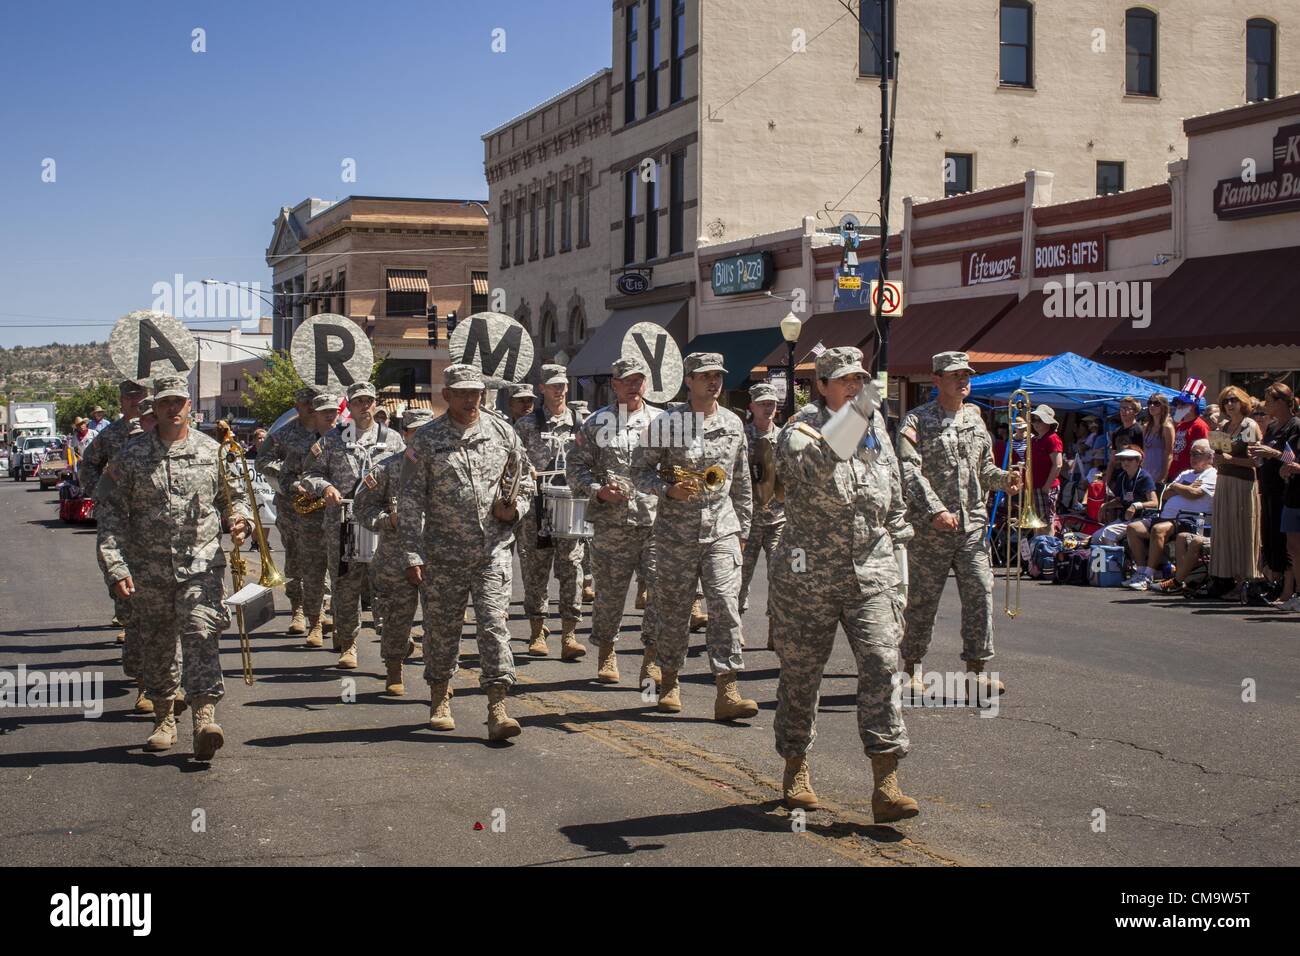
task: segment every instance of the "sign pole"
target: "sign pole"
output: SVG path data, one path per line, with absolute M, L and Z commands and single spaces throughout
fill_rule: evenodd
M 871 369 L 874 378 L 880 378 L 883 372 L 887 376 L 888 360 L 889 322 L 883 315 L 883 283 L 888 277 L 889 214 L 892 147 L 891 139 L 889 82 L 895 68 L 895 54 L 893 41 L 892 0 L 883 0 L 880 4 L 881 17 L 880 46 L 879 50 L 881 67 L 880 80 L 881 106 L 880 163 L 880 215 L 879 290 L 876 302 L 869 303 L 878 334 L 877 346 L 874 352 Z M 888 395 L 886 390 L 882 395 L 887 402 Z

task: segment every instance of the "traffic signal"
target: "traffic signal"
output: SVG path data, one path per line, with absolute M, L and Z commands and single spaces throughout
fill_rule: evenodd
M 428 309 L 426 326 L 427 334 L 427 342 L 430 347 L 437 347 L 437 308 L 436 304 L 431 304 Z
M 449 339 L 457 324 L 457 313 L 453 310 L 446 315 L 446 330 L 448 338 Z

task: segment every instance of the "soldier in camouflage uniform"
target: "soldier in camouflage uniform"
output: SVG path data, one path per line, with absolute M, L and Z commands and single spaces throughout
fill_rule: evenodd
M 148 394 L 146 386 L 141 382 L 127 379 L 119 383 L 119 400 L 122 413 L 121 417 L 102 429 L 86 448 L 78 468 L 78 479 L 84 495 L 96 501 L 95 508 L 99 508 L 98 484 L 107 466 L 129 439 L 136 424 L 139 404 Z M 129 610 L 128 602 L 115 596 L 115 619 L 120 628 L 116 638 L 118 643 L 125 645 Z M 136 676 L 127 670 L 127 676 Z
M 903 481 L 909 508 L 908 517 L 917 533 L 911 548 L 911 576 L 905 635 L 900 647 L 912 694 L 924 693 L 920 663 L 930 644 L 938 604 L 950 569 L 955 573 L 962 606 L 962 659 L 976 676 L 978 692 L 1003 693 L 1004 687 L 983 673 L 986 662 L 994 656 L 991 636 L 993 575 L 985 536 L 987 521 L 985 500 L 991 488 L 1018 494 L 1021 481 L 1019 472 L 999 469 L 992 459 L 991 440 L 976 405 L 963 402 L 970 392 L 971 367 L 965 352 L 943 352 L 932 357 L 933 380 L 938 390 L 937 399 L 911 410 L 899 425 L 897 440 Z
M 407 580 L 402 543 L 397 530 L 398 506 L 401 472 L 405 459 L 404 455 L 393 455 L 372 469 L 365 477 L 354 501 L 354 516 L 366 529 L 379 533 L 379 542 L 373 559 L 369 565 L 369 574 L 381 636 L 381 654 L 387 669 L 387 693 L 396 696 L 404 696 L 403 661 L 413 653 L 415 645 L 410 635 L 420 595 L 419 589 Z M 407 409 L 402 416 L 402 435 L 408 444 L 418 428 L 432 421 L 432 413 L 424 409 Z
M 710 610 L 706 634 L 710 668 L 716 680 L 715 720 L 729 720 L 756 716 L 757 703 L 740 697 L 736 686 L 738 673 L 743 669 L 740 617 L 737 604 L 744 541 L 748 537 L 752 511 L 752 491 L 743 423 L 733 412 L 718 405 L 725 371 L 720 353 L 692 353 L 683 361 L 689 401 L 670 406 L 653 424 L 636 484 L 639 491 L 656 493 L 660 499 L 655 523 L 656 575 L 648 600 L 658 608 L 658 656 L 663 674 L 657 708 L 664 712 L 681 711 L 678 674 L 686 658 L 691 608 L 699 582 Z M 719 488 L 709 491 L 701 479 L 672 480 L 659 471 L 673 466 L 699 473 L 717 465 L 725 476 Z
M 753 420 L 744 426 L 755 499 L 755 510 L 743 559 L 739 606 L 742 617 L 748 608 L 748 591 L 760 554 L 765 553 L 770 586 L 773 557 L 778 547 L 785 520 L 782 488 L 773 482 L 773 476 L 760 474 L 765 462 L 774 463 L 774 453 L 781 431 L 774 423 L 777 401 L 776 389 L 768 383 L 758 383 L 750 388 L 750 407 Z M 770 630 L 766 648 L 773 649 Z M 767 498 L 760 502 L 760 488 Z M 766 445 L 769 453 L 763 454 Z
M 516 425 L 521 418 L 531 414 L 534 410 L 537 397 L 531 385 L 526 382 L 513 387 L 510 392 L 509 405 L 509 418 L 512 425 Z
M 580 541 L 580 548 L 582 575 L 581 603 L 586 604 L 594 603 L 594 588 L 593 561 L 589 541 Z M 573 412 L 576 425 L 578 430 L 591 413 L 587 401 L 569 401 L 568 406 Z
M 327 590 L 329 561 L 324 507 L 307 514 L 295 514 L 293 520 L 294 533 L 302 544 L 299 553 L 299 567 L 302 583 L 304 617 L 308 628 L 306 646 L 322 648 L 325 625 L 323 606 Z M 312 411 L 307 420 L 308 430 L 315 435 L 312 444 L 303 447 L 297 442 L 288 444 L 281 468 L 281 487 L 286 488 L 290 497 L 289 509 L 293 509 L 292 497 L 314 456 L 313 451 L 333 429 L 340 401 L 336 395 L 321 392 L 312 399 Z M 340 650 L 337 630 L 334 636 L 335 651 Z
M 285 465 L 291 456 L 301 461 L 319 437 L 311 426 L 312 402 L 321 390 L 314 386 L 305 386 L 295 392 L 296 419 L 268 435 L 259 449 L 256 461 L 259 473 L 270 476 L 275 475 L 277 482 L 275 496 L 276 522 L 285 555 L 283 571 L 287 578 L 285 589 L 293 613 L 287 634 L 304 636 L 308 630 L 307 616 L 304 609 L 303 586 L 301 565 L 303 547 L 316 545 L 316 541 L 304 542 L 301 536 L 301 519 L 292 506 L 291 481 L 286 481 L 286 476 L 296 481 L 297 475 L 289 476 L 284 475 Z
M 586 418 L 567 463 L 567 479 L 575 494 L 588 493 L 587 519 L 594 527 L 594 536 L 589 543 L 595 579 L 599 582 L 592 613 L 592 640 L 599 650 L 597 679 L 604 683 L 618 683 L 619 677 L 615 653 L 628 587 L 634 571 L 644 565 L 646 581 L 653 575 L 655 566 L 654 524 L 658 501 L 655 495 L 637 492 L 630 486 L 640 466 L 639 457 L 651 423 L 662 411 L 645 403 L 643 396 L 648 370 L 639 359 L 619 359 L 613 363 L 611 384 L 617 400 Z M 640 680 L 643 687 L 647 678 L 658 683 L 663 677 L 656 660 L 658 605 L 650 605 L 642 620 L 641 638 L 644 649 Z M 621 478 L 625 483 L 621 486 L 612 479 Z
M 816 372 L 822 402 L 804 407 L 782 430 L 775 462 L 786 491 L 786 525 L 770 571 L 772 586 L 769 607 L 781 666 L 775 722 L 776 750 L 786 761 L 782 795 L 788 808 L 814 809 L 819 805 L 811 784 L 808 753 L 815 738 L 820 685 L 839 624 L 845 631 L 858 668 L 857 709 L 859 735 L 874 770 L 873 813 L 878 824 L 917 815 L 917 803 L 899 790 L 896 773 L 898 759 L 907 753 L 909 744 L 894 683 L 903 616 L 900 563 L 895 554 L 913 535 L 906 518 L 898 465 L 879 412 L 851 458 L 840 460 L 820 433 L 834 412 L 859 393 L 868 379 L 857 348 L 832 348 L 817 357 Z
M 353 561 L 344 567 L 340 550 L 340 535 L 344 533 L 342 506 L 344 499 L 351 500 L 372 467 L 405 450 L 405 444 L 398 432 L 373 420 L 377 400 L 374 387 L 368 382 L 357 382 L 348 387 L 347 394 L 352 421 L 332 431 L 312 447 L 304 475 L 298 484 L 308 495 L 325 499 L 324 537 L 321 543 L 326 551 L 332 590 L 332 606 L 335 623 L 335 640 L 340 652 L 337 666 L 343 669 L 356 669 L 362 594 L 369 573 L 367 562 Z
M 449 411 L 417 431 L 405 456 L 399 495 L 399 527 L 409 581 L 422 588 L 425 611 L 424 674 L 431 687 L 431 728 L 453 730 L 449 685 L 457 670 L 460 637 L 467 596 L 473 599 L 481 668 L 480 683 L 488 697 L 488 730 L 490 739 L 501 740 L 518 735 L 522 729 L 506 712 L 505 699 L 516 678 L 507 627 L 512 571 L 510 547 L 534 489 L 525 451 L 513 429 L 499 417 L 481 411 L 479 404 L 484 381 L 478 367 L 453 363 L 444 370 L 443 399 Z M 502 472 L 510 461 L 521 474 L 518 498 L 512 503 L 499 499 Z
M 229 519 L 235 548 L 239 546 L 252 524 L 252 512 L 243 487 L 232 481 L 228 489 L 218 473 L 219 444 L 189 427 L 189 394 L 184 378 L 160 375 L 155 381 L 158 430 L 128 444 L 105 471 L 111 482 L 111 502 L 98 524 L 98 557 L 107 582 L 116 595 L 132 602 L 133 623 L 141 643 L 141 678 L 154 705 L 154 729 L 145 746 L 149 751 L 165 751 L 175 744 L 177 728 L 172 704 L 183 676 L 176 650 L 178 639 L 182 647 L 184 688 L 193 710 L 194 754 L 198 760 L 210 760 L 225 741 L 214 710 L 224 691 L 219 652 L 220 635 L 231 619 L 222 601 L 225 558 L 220 546 L 222 513 Z
M 552 537 L 547 547 L 539 545 L 539 528 L 544 515 L 536 508 L 522 524 L 518 539 L 521 567 L 524 580 L 524 608 L 530 623 L 529 655 L 545 657 L 548 652 L 546 637 L 549 632 L 544 625 L 548 600 L 547 592 L 552 566 L 559 586 L 559 607 L 562 624 L 561 660 L 575 660 L 586 654 L 586 649 L 576 638 L 576 629 L 581 613 L 581 540 Z M 541 368 L 542 407 L 514 424 L 535 473 L 552 470 L 561 465 L 573 447 L 579 422 L 566 404 L 568 380 L 564 366 L 547 364 Z M 538 478 L 539 485 L 564 484 L 564 479 Z

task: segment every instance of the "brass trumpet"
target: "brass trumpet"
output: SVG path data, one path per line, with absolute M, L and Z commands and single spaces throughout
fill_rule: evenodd
M 721 464 L 712 464 L 702 471 L 695 471 L 672 465 L 665 465 L 660 468 L 659 475 L 662 480 L 675 484 L 685 482 L 694 484 L 698 490 L 701 486 L 704 491 L 711 493 L 718 491 L 725 486 L 727 479 L 726 471 Z
M 1032 405 L 1029 393 L 1021 388 L 1011 394 L 1008 403 L 1008 443 L 1014 443 L 1018 429 L 1022 424 L 1026 431 L 1026 441 L 1023 480 L 1017 500 L 1017 516 L 1013 521 L 1010 510 L 1012 495 L 1007 495 L 1007 520 L 1004 611 L 1008 617 L 1015 618 L 1021 611 L 1021 584 L 1023 565 L 1019 544 L 1026 532 L 1039 533 L 1047 524 L 1034 510 L 1033 498 L 1032 441 L 1033 434 L 1030 416 Z M 1013 607 L 1011 597 L 1013 546 L 1010 531 L 1013 527 L 1017 530 L 1015 550 L 1015 602 Z

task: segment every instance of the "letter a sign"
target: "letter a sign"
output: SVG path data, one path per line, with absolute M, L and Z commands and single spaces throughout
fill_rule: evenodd
M 633 325 L 625 334 L 621 348 L 621 358 L 639 359 L 649 370 L 645 396 L 646 400 L 655 403 L 663 403 L 672 399 L 681 387 L 683 379 L 683 362 L 679 347 L 665 327 L 653 322 L 641 322 Z
M 159 375 L 186 374 L 198 362 L 198 343 L 188 328 L 176 318 L 161 312 L 139 310 L 124 316 L 114 325 L 109 342 L 110 356 L 119 373 L 125 378 L 134 380 L 151 379 Z
M 305 383 L 340 391 L 357 382 L 369 381 L 374 362 L 372 345 L 360 326 L 353 320 L 341 315 L 325 313 L 307 319 L 294 333 L 289 347 L 293 366 Z
M 478 312 L 457 324 L 450 337 L 448 346 L 451 362 L 472 365 L 480 369 L 486 379 L 497 379 L 512 383 L 521 382 L 530 373 L 534 360 L 534 346 L 531 337 L 523 325 L 509 315 L 492 312 Z

